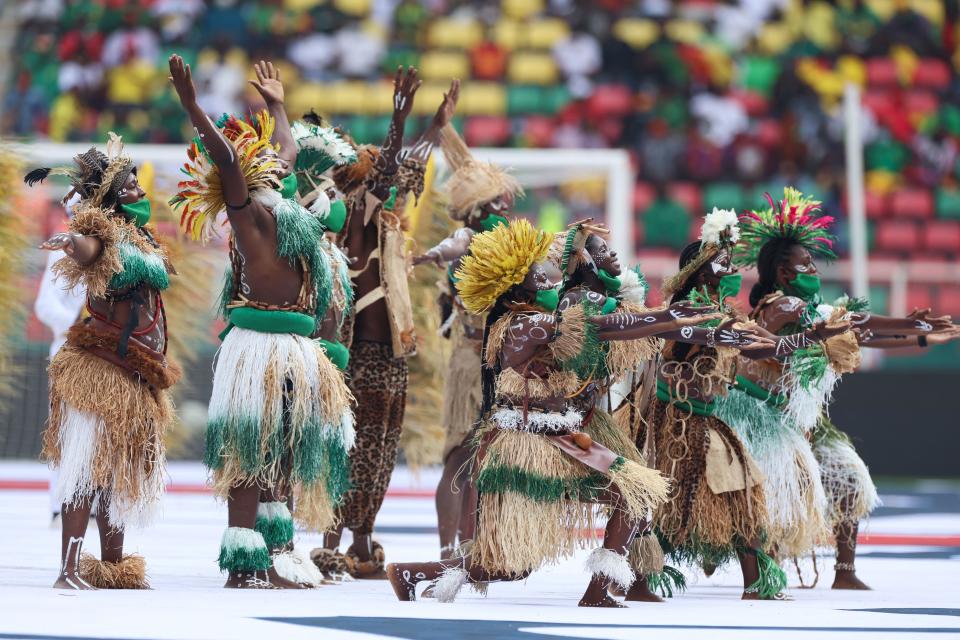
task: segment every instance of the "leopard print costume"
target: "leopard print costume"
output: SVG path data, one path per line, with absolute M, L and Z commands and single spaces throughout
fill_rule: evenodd
M 356 534 L 371 534 L 377 514 L 382 504 L 394 468 L 403 421 L 408 381 L 408 366 L 405 358 L 394 358 L 391 344 L 355 340 L 352 346 L 348 374 L 349 386 L 358 403 L 355 412 L 356 428 L 356 441 L 351 453 L 351 488 L 346 494 L 339 510 L 340 522 Z

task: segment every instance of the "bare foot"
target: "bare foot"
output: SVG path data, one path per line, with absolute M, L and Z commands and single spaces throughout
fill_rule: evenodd
M 416 593 L 415 589 L 418 581 L 409 570 L 402 569 L 402 565 L 392 564 L 388 564 L 386 568 L 386 573 L 396 595 L 400 601 L 416 601 Z
M 702 569 L 706 577 L 709 578 L 714 574 L 717 568 L 718 567 L 714 564 L 704 562 L 702 566 Z
M 646 579 L 642 580 L 636 580 L 626 594 L 625 601 L 649 602 L 661 603 L 666 601 L 651 590 Z
M 272 584 L 266 571 L 256 571 L 252 572 L 230 572 L 223 588 L 248 589 L 277 589 L 281 587 Z
M 586 599 L 586 596 L 580 600 L 578 604 L 579 607 L 619 608 L 627 608 L 626 605 L 619 602 L 608 595 L 604 594 L 600 601 L 591 601 Z
M 871 588 L 859 579 L 854 571 L 846 571 L 838 570 L 835 575 L 835 579 L 832 585 L 831 589 L 856 590 L 871 590 Z
M 618 597 L 624 597 L 628 592 L 620 585 L 616 583 L 611 583 L 608 588 L 608 592 L 611 596 Z
M 78 572 L 73 572 L 73 576 L 65 572 L 60 574 L 53 586 L 54 589 L 79 590 L 98 590 L 80 577 Z
M 309 587 L 300 583 L 294 582 L 282 577 L 278 574 L 273 566 L 267 571 L 269 577 L 269 581 L 273 584 L 275 588 L 286 589 L 305 589 Z

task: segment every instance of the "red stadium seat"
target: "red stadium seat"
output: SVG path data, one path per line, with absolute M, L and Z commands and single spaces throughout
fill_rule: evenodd
M 635 186 L 633 200 L 633 209 L 640 212 L 645 211 L 654 199 L 656 194 L 652 185 L 648 183 L 638 182 Z
M 896 66 L 893 60 L 889 58 L 873 58 L 867 61 L 867 83 L 869 87 L 880 86 L 891 86 L 898 84 L 898 76 Z
M 950 69 L 943 61 L 936 59 L 923 59 L 919 64 L 916 69 L 913 80 L 916 85 L 937 89 L 942 89 L 947 87 L 950 82 Z
M 756 92 L 743 90 L 735 90 L 730 92 L 730 97 L 736 101 L 742 106 L 749 116 L 756 117 L 766 115 L 768 108 L 768 102 L 763 96 Z
M 864 93 L 862 100 L 863 105 L 873 113 L 878 113 L 888 108 L 891 104 L 891 95 L 885 90 L 869 90 Z
M 934 220 L 925 224 L 922 231 L 923 245 L 926 250 L 952 255 L 960 254 L 960 221 L 946 220 Z
M 871 219 L 878 219 L 888 216 L 890 211 L 889 200 L 886 195 L 873 191 L 867 190 L 865 194 L 865 205 L 867 217 Z
M 702 212 L 702 199 L 699 187 L 695 183 L 685 182 L 676 182 L 669 185 L 668 189 L 668 193 L 671 198 L 681 203 L 690 215 L 699 216 Z M 698 225 L 695 225 L 699 229 Z
M 931 114 L 936 112 L 939 108 L 939 101 L 937 97 L 933 92 L 922 90 L 915 90 L 906 94 L 904 102 L 908 114 Z
M 556 127 L 555 123 L 553 119 L 545 116 L 530 116 L 524 120 L 524 134 L 528 145 L 534 147 L 541 148 L 550 146 Z
M 597 87 L 592 95 L 588 98 L 586 108 L 588 117 L 599 120 L 604 118 L 622 116 L 630 113 L 633 108 L 633 96 L 629 88 L 623 85 L 610 84 Z
M 464 128 L 465 140 L 469 146 L 499 146 L 505 144 L 511 133 L 510 121 L 504 117 L 478 117 L 468 119 Z
M 917 225 L 911 221 L 893 221 L 884 221 L 878 224 L 876 236 L 876 247 L 878 251 L 884 251 L 901 254 L 915 252 L 920 248 L 921 240 L 920 232 Z
M 766 147 L 769 149 L 776 147 L 781 142 L 783 134 L 783 129 L 779 121 L 773 118 L 769 118 L 760 121 L 757 125 L 756 132 L 757 139 Z
M 906 309 L 907 313 L 911 312 L 915 309 L 933 308 L 933 297 L 929 286 L 923 285 L 913 285 L 908 288 L 906 299 Z
M 934 201 L 931 193 L 927 190 L 911 189 L 904 189 L 893 194 L 891 198 L 891 211 L 893 216 L 898 218 L 903 217 L 919 219 L 928 219 L 934 217 Z
M 952 285 L 939 286 L 938 294 L 933 309 L 936 314 L 943 314 L 952 315 L 956 321 L 960 316 L 960 286 Z

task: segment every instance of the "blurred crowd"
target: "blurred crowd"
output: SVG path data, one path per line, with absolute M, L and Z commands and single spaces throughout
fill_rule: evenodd
M 247 83 L 252 59 L 272 59 L 282 70 L 292 116 L 313 107 L 362 141 L 378 141 L 386 131 L 390 107 L 390 77 L 398 64 L 417 64 L 426 82 L 418 98 L 422 126 L 452 76 L 465 80 L 458 121 L 470 145 L 567 148 L 616 147 L 630 151 L 637 170 L 635 207 L 644 213 L 638 244 L 678 248 L 687 242 L 705 206 L 746 207 L 760 205 L 762 193 L 790 183 L 821 196 L 834 213 L 843 211 L 843 87 L 850 81 L 862 89 L 871 242 L 876 250 L 896 255 L 924 252 L 948 258 L 960 253 L 960 196 L 956 189 L 960 132 L 960 77 L 957 72 L 957 0 L 802 1 L 798 0 L 594 0 L 20 0 L 12 11 L 18 23 L 3 105 L 3 133 L 62 141 L 99 140 L 111 129 L 130 142 L 183 142 L 190 133 L 166 81 L 165 59 L 175 51 L 192 63 L 202 106 L 213 115 L 255 108 L 257 97 Z M 556 193 L 539 198 L 560 219 Z

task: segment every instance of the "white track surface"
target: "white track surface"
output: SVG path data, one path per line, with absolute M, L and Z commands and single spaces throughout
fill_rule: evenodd
M 563 564 L 540 571 L 525 582 L 492 585 L 486 599 L 466 589 L 454 605 L 431 601 L 397 602 L 387 582 L 359 581 L 302 592 L 225 591 L 215 561 L 227 511 L 208 494 L 168 494 L 161 518 L 151 529 L 127 533 L 127 550 L 146 556 L 152 591 L 67 592 L 49 589 L 56 575 L 61 532 L 51 527 L 45 491 L 0 490 L 0 638 L 139 638 L 164 639 L 279 638 L 284 640 L 342 638 L 513 638 L 539 640 L 550 638 L 762 639 L 827 638 L 960 638 L 960 546 L 861 546 L 857 572 L 876 590 L 869 592 L 830 591 L 830 559 L 820 561 L 824 576 L 816 590 L 791 588 L 792 602 L 742 602 L 738 570 L 720 570 L 713 578 L 693 577 L 688 592 L 663 604 L 635 604 L 624 610 L 577 609 L 576 603 L 587 581 L 583 554 Z M 388 497 L 377 524 L 389 561 L 426 560 L 438 555 L 432 499 L 426 497 Z M 873 518 L 870 534 L 960 535 L 960 514 L 954 509 L 921 509 L 925 494 L 883 493 L 892 514 Z M 45 478 L 45 469 L 34 463 L 1 463 L 0 481 Z M 417 478 L 399 469 L 394 478 L 393 489 L 432 489 L 438 476 L 430 471 Z M 203 479 L 199 465 L 173 465 L 173 481 L 191 483 Z M 320 543 L 320 536 L 298 533 L 298 543 L 308 550 Z M 91 524 L 86 549 L 98 551 L 96 528 Z M 943 486 L 925 489 L 945 495 Z M 797 582 L 795 571 L 790 571 L 791 586 Z M 865 609 L 897 609 L 884 613 Z

